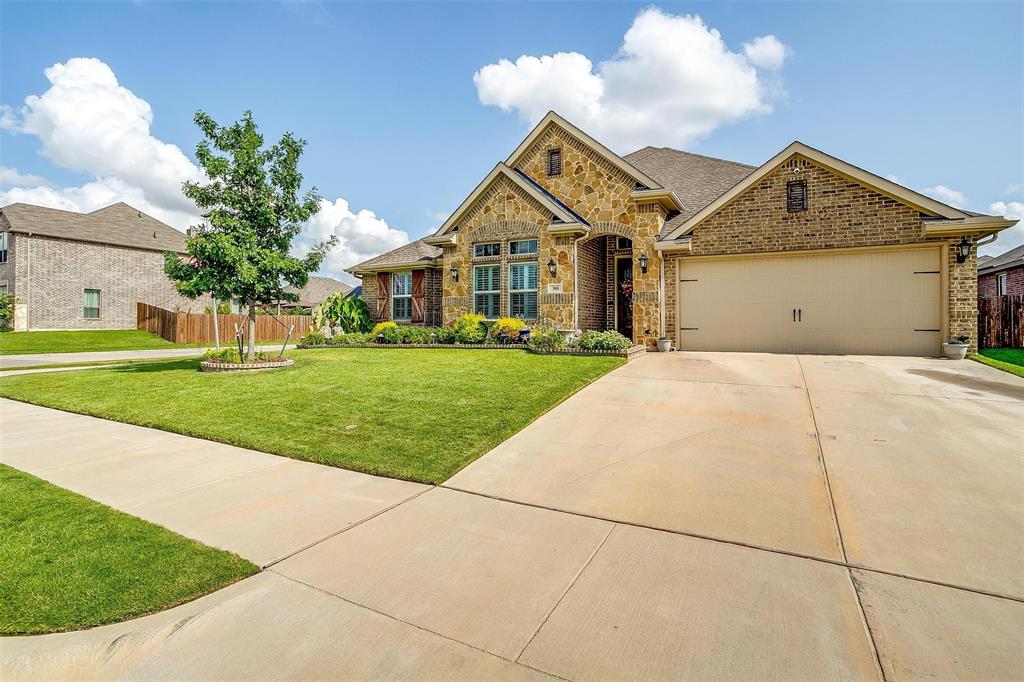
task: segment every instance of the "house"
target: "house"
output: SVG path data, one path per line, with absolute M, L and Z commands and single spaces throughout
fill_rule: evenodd
M 179 295 L 163 270 L 164 252 L 185 253 L 184 234 L 125 203 L 118 203 L 86 214 L 20 203 L 0 207 L 0 289 L 13 293 L 15 300 L 14 327 L 16 331 L 50 329 L 134 329 L 137 325 L 137 303 L 141 302 L 167 309 L 200 312 L 212 302 L 206 297 L 193 301 Z
M 310 309 L 320 306 L 328 296 L 336 292 L 341 292 L 343 296 L 347 296 L 353 289 L 350 285 L 332 278 L 317 276 L 310 276 L 306 285 L 300 289 L 292 286 L 285 286 L 284 291 L 298 296 L 298 300 L 294 302 L 280 302 L 279 306 L 283 308 L 300 307 Z
M 977 312 L 976 242 L 1014 224 L 1004 218 L 964 212 L 796 141 L 758 167 L 666 148 L 647 147 L 621 157 L 554 112 L 544 117 L 507 159 L 497 164 L 433 235 L 352 267 L 375 317 L 417 324 L 450 323 L 470 310 L 492 317 L 511 315 L 560 329 L 615 329 L 647 346 L 664 333 L 681 349 L 748 351 L 936 355 L 947 336 L 975 335 Z
M 985 297 L 1007 295 L 1024 295 L 1024 244 L 994 257 L 984 257 L 978 261 L 978 297 Z

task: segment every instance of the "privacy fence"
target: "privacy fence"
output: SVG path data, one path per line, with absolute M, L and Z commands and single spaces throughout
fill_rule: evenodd
M 141 303 L 137 303 L 137 328 L 156 334 L 169 341 L 176 343 L 214 343 L 214 314 L 196 314 L 175 312 Z M 258 342 L 284 339 L 290 326 L 295 325 L 290 336 L 293 341 L 307 333 L 312 325 L 312 316 L 291 315 L 273 316 L 269 315 L 256 315 L 256 338 Z M 247 329 L 247 316 L 239 314 L 218 314 L 221 343 L 231 343 L 234 339 L 236 325 L 240 325 Z
M 1001 296 L 979 298 L 978 337 L 979 348 L 1014 347 L 1024 347 L 1024 295 L 1005 295 Z

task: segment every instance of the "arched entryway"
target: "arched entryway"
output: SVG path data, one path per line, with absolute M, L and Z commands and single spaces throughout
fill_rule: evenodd
M 623 233 L 629 228 L 622 227 L 614 233 L 592 234 L 578 242 L 576 246 L 578 302 L 578 325 L 580 329 L 601 331 L 613 329 L 633 339 L 633 246 L 631 238 Z

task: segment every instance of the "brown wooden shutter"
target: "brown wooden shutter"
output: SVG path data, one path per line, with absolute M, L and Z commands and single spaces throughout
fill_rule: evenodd
M 561 175 L 562 169 L 561 149 L 548 149 L 547 168 L 547 175 L 552 177 Z
M 383 321 L 387 319 L 388 305 L 390 298 L 390 273 L 380 271 L 377 275 L 377 283 L 378 287 L 376 303 L 376 317 L 377 321 Z
M 412 317 L 411 321 L 414 323 L 422 323 L 424 320 L 425 304 L 425 285 L 424 270 L 414 270 L 412 273 Z
M 806 181 L 802 180 L 787 182 L 787 210 L 790 212 L 797 212 L 807 210 Z

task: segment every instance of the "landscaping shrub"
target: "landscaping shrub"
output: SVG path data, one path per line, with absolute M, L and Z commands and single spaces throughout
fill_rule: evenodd
M 328 343 L 327 337 L 320 331 L 311 330 L 301 337 L 300 336 L 299 343 L 301 345 L 323 345 Z
M 334 330 L 347 333 L 356 332 L 368 332 L 373 325 L 371 316 L 364 300 L 357 297 L 347 297 L 340 292 L 334 292 L 324 299 L 323 303 L 312 311 L 314 325 L 318 328 L 329 326 Z
M 13 325 L 14 296 L 8 292 L 0 292 L 0 331 L 5 331 L 11 329 Z
M 633 343 L 619 332 L 612 330 L 602 332 L 596 331 L 586 331 L 574 340 L 571 345 L 578 348 L 588 350 L 623 350 L 631 347 Z
M 392 321 L 384 321 L 378 323 L 374 326 L 370 332 L 371 336 L 375 338 L 379 334 L 385 329 L 391 328 L 395 328 L 399 325 Z
M 563 334 L 554 328 L 544 327 L 531 329 L 528 345 L 531 347 L 542 350 L 553 350 L 563 348 L 567 345 Z
M 482 343 L 486 335 L 486 328 L 483 323 L 485 318 L 482 315 L 467 313 L 458 318 L 453 327 L 454 334 L 456 341 L 460 343 L 475 344 Z
M 454 330 L 449 328 L 440 327 L 434 329 L 436 343 L 441 344 L 454 344 L 456 341 L 456 335 Z
M 489 340 L 494 343 L 501 344 L 511 344 L 520 343 L 520 332 L 526 327 L 526 323 L 522 320 L 510 317 L 503 317 L 494 322 L 489 329 Z
M 205 350 L 201 360 L 208 362 L 221 363 L 236 363 L 245 362 L 245 359 L 240 356 L 237 349 L 231 348 L 224 348 L 220 350 L 212 349 Z M 285 356 L 274 352 L 269 353 L 260 351 L 255 353 L 254 358 L 255 362 L 264 362 L 281 361 L 285 359 Z
M 358 345 L 373 342 L 374 338 L 370 333 L 350 332 L 352 333 L 338 334 L 331 339 L 331 345 L 343 346 Z

